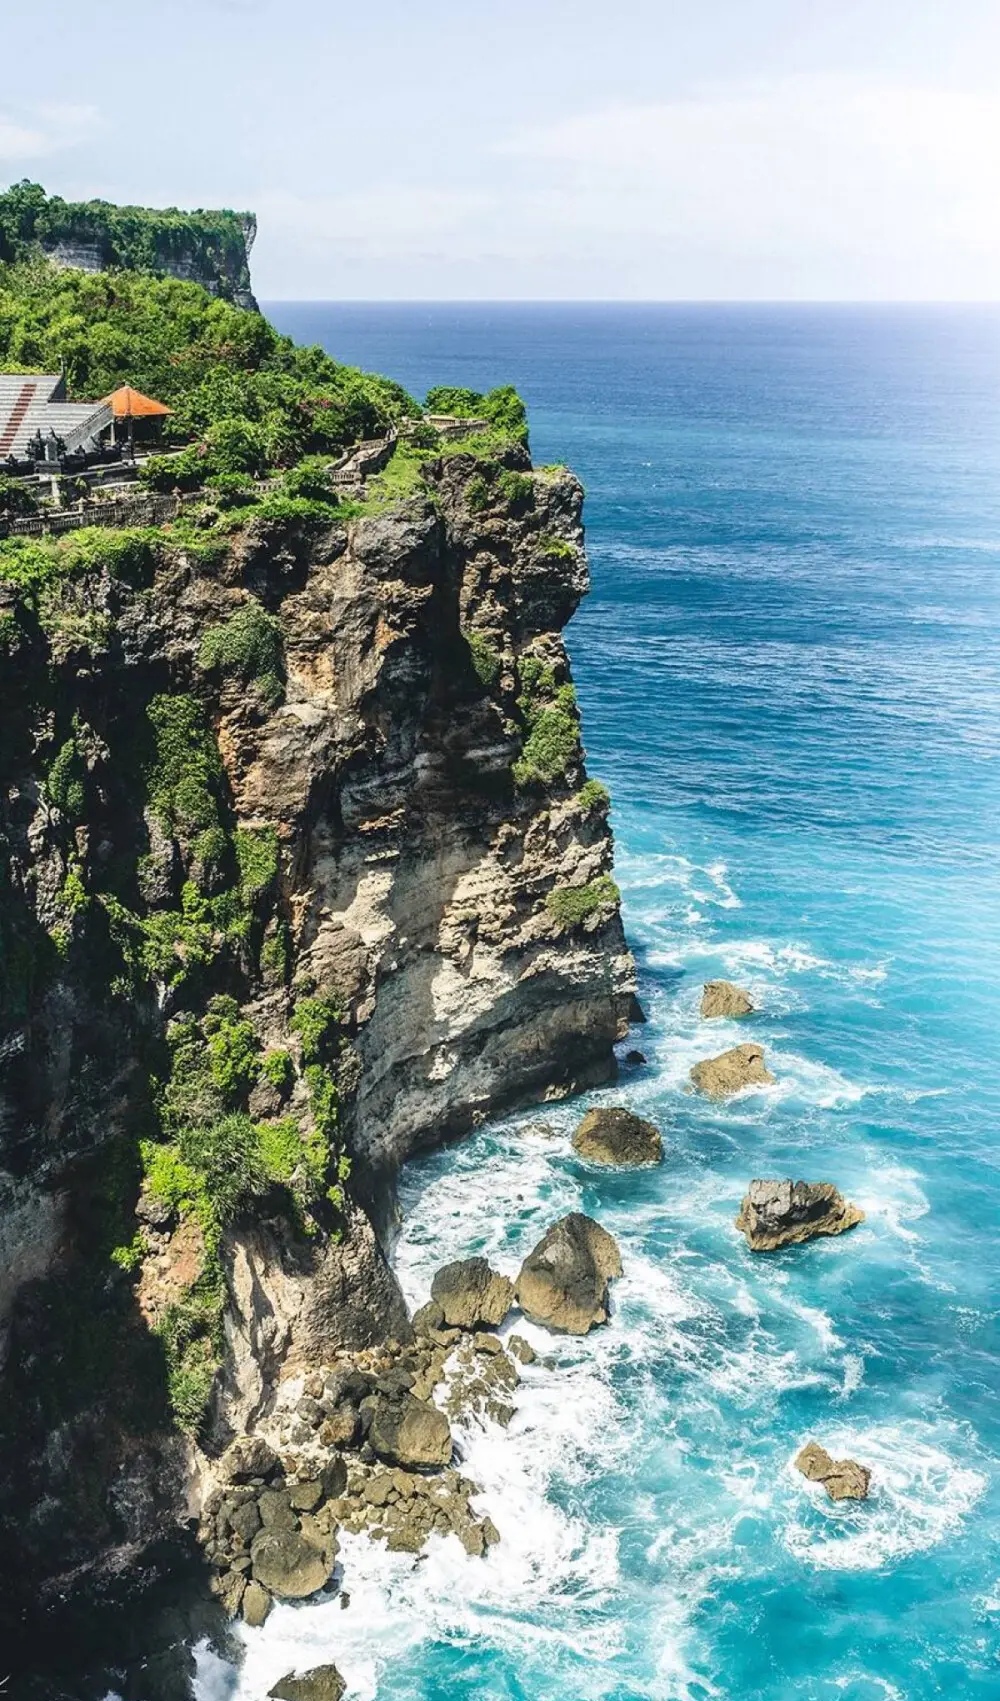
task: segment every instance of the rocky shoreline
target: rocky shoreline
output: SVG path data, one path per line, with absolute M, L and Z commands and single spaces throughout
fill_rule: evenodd
M 496 1272 L 480 1257 L 444 1266 L 433 1279 L 431 1299 L 412 1318 L 411 1338 L 339 1355 L 335 1362 L 287 1377 L 273 1390 L 268 1414 L 251 1434 L 236 1439 L 209 1469 L 197 1539 L 214 1573 L 212 1589 L 228 1613 L 257 1628 L 265 1621 L 275 1599 L 296 1600 L 342 1586 L 336 1571 L 340 1529 L 384 1542 L 389 1551 L 418 1553 L 432 1536 L 454 1534 L 471 1557 L 482 1557 L 503 1538 L 490 1516 L 477 1514 L 472 1504 L 478 1489 L 458 1468 L 451 1423 L 474 1418 L 507 1426 L 514 1414 L 520 1366 L 534 1362 L 535 1351 L 519 1334 L 498 1335 L 514 1309 L 551 1330 L 583 1335 L 609 1318 L 608 1286 L 622 1271 L 619 1249 L 611 1236 L 591 1219 L 576 1212 L 554 1224 L 524 1260 L 516 1282 Z

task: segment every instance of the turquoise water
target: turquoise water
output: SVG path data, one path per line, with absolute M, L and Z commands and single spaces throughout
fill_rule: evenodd
M 668 1152 L 658 1171 L 605 1177 L 576 1162 L 568 1142 L 580 1105 L 511 1119 L 408 1170 L 397 1268 L 414 1302 L 444 1259 L 482 1249 L 509 1271 L 556 1214 L 582 1206 L 617 1234 L 626 1264 L 611 1326 L 580 1343 L 533 1337 L 555 1362 L 528 1370 L 511 1431 L 469 1430 L 462 1445 L 504 1540 L 485 1563 L 442 1545 L 420 1564 L 355 1543 L 344 1555 L 352 1603 L 280 1608 L 248 1644 L 238 1694 L 257 1697 L 286 1669 L 333 1656 L 364 1701 L 633 1701 L 792 1701 L 985 1701 L 1000 1694 L 1000 1345 L 997 1234 L 1000 1217 L 1000 722 L 1000 315 L 984 310 L 282 307 L 270 310 L 280 326 L 423 390 L 432 382 L 517 383 L 530 403 L 535 460 L 568 460 L 584 479 L 594 591 L 568 631 L 592 770 L 613 790 L 618 872 L 649 1025 L 632 1037 L 649 1059 L 596 1102 L 625 1102 L 662 1124 Z M 752 1175 L 831 1178 L 869 1214 L 853 1235 L 754 1261 L 731 1221 Z M 751 1035 L 765 1043 L 778 1085 L 715 1108 L 684 1093 L 690 1063 Z M 870 1501 L 832 1506 L 789 1467 L 810 1436 L 873 1467 Z M 719 974 L 748 985 L 762 1013 L 748 1025 L 698 1023 L 700 983 Z M 203 1693 L 225 1693 L 228 1679 L 206 1655 Z

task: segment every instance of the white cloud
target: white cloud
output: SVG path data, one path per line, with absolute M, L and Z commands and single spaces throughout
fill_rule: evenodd
M 69 104 L 43 104 L 23 112 L 18 116 L 0 113 L 0 162 L 14 163 L 44 158 L 76 145 L 91 135 L 101 122 L 97 108 L 91 105 Z
M 1000 103 L 984 94 L 825 76 L 706 88 L 665 103 L 609 107 L 520 131 L 498 142 L 485 134 L 471 139 L 458 160 L 411 183 L 401 180 L 419 167 L 403 157 L 397 181 L 358 182 L 349 192 L 312 197 L 306 191 L 260 197 L 262 290 L 285 288 L 283 254 L 303 262 L 298 288 L 320 294 L 644 298 L 997 298 L 1000 282 Z
M 830 77 L 786 79 L 766 85 L 710 90 L 667 104 L 610 108 L 523 132 L 501 145 L 499 152 L 560 184 L 564 224 L 636 239 L 640 260 L 658 255 L 677 282 L 686 275 L 713 293 L 728 294 L 726 270 L 783 294 L 783 279 L 814 289 L 851 283 L 860 294 L 996 293 L 1000 269 L 1000 103 L 982 93 L 890 86 Z
M 0 115 L 0 161 L 16 161 L 29 159 L 37 156 L 45 150 L 45 139 L 43 133 L 37 129 L 31 129 L 3 115 Z

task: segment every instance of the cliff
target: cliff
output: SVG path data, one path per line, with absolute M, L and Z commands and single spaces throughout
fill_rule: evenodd
M 611 1078 L 634 984 L 614 887 L 606 794 L 587 778 L 562 630 L 587 588 L 579 483 L 564 469 L 533 470 L 525 448 L 486 441 L 473 451 L 397 453 L 388 473 L 338 517 L 303 499 L 160 533 L 85 533 L 45 557 L 26 549 L 0 579 L 0 630 L 8 712 L 0 737 L 5 890 L 0 895 L 0 1217 L 2 1342 L 0 1608 L 8 1648 L 36 1633 L 39 1616 L 153 1576 L 196 1507 L 204 1463 L 266 1410 L 278 1373 L 409 1328 L 384 1252 L 396 1168 L 418 1147 L 459 1136 L 496 1111 Z
M 0 195 L 0 262 L 18 262 L 39 252 L 59 266 L 92 272 L 124 270 L 194 282 L 212 294 L 238 306 L 256 310 L 249 273 L 249 256 L 257 230 L 253 214 L 222 210 L 153 209 L 115 205 L 99 200 L 70 203 L 25 180 Z

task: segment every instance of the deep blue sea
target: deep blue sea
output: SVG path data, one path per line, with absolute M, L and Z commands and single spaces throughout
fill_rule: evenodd
M 633 1037 L 649 1061 L 593 1100 L 627 1103 L 663 1126 L 668 1155 L 657 1171 L 602 1175 L 577 1162 L 569 1143 L 580 1103 L 509 1119 L 407 1171 L 397 1268 L 414 1303 L 444 1260 L 482 1250 L 509 1272 L 550 1221 L 571 1207 L 590 1211 L 619 1237 L 625 1265 L 610 1326 L 579 1342 L 525 1330 L 554 1362 L 528 1369 L 511 1430 L 469 1430 L 462 1445 L 503 1541 L 486 1562 L 466 1558 L 452 1539 L 419 1562 L 350 1540 L 343 1553 L 351 1602 L 277 1608 L 262 1632 L 250 1632 L 236 1695 L 257 1700 L 288 1667 L 336 1659 L 358 1701 L 997 1701 L 1000 1673 L 1000 312 L 986 308 L 284 305 L 269 309 L 279 327 L 424 393 L 430 383 L 517 384 L 529 404 L 535 461 L 567 461 L 584 481 L 593 590 L 568 632 L 591 770 L 611 787 L 625 919 L 650 1023 Z M 832 1179 L 869 1214 L 854 1234 L 755 1260 L 731 1221 L 749 1178 Z M 763 1041 L 778 1084 L 717 1107 L 685 1093 L 691 1063 L 750 1036 Z M 790 1467 L 809 1437 L 872 1467 L 871 1499 L 834 1505 Z M 749 987 L 761 1014 L 741 1026 L 698 1022 L 701 982 L 721 974 Z M 233 1693 L 231 1679 L 205 1655 L 204 1696 Z

